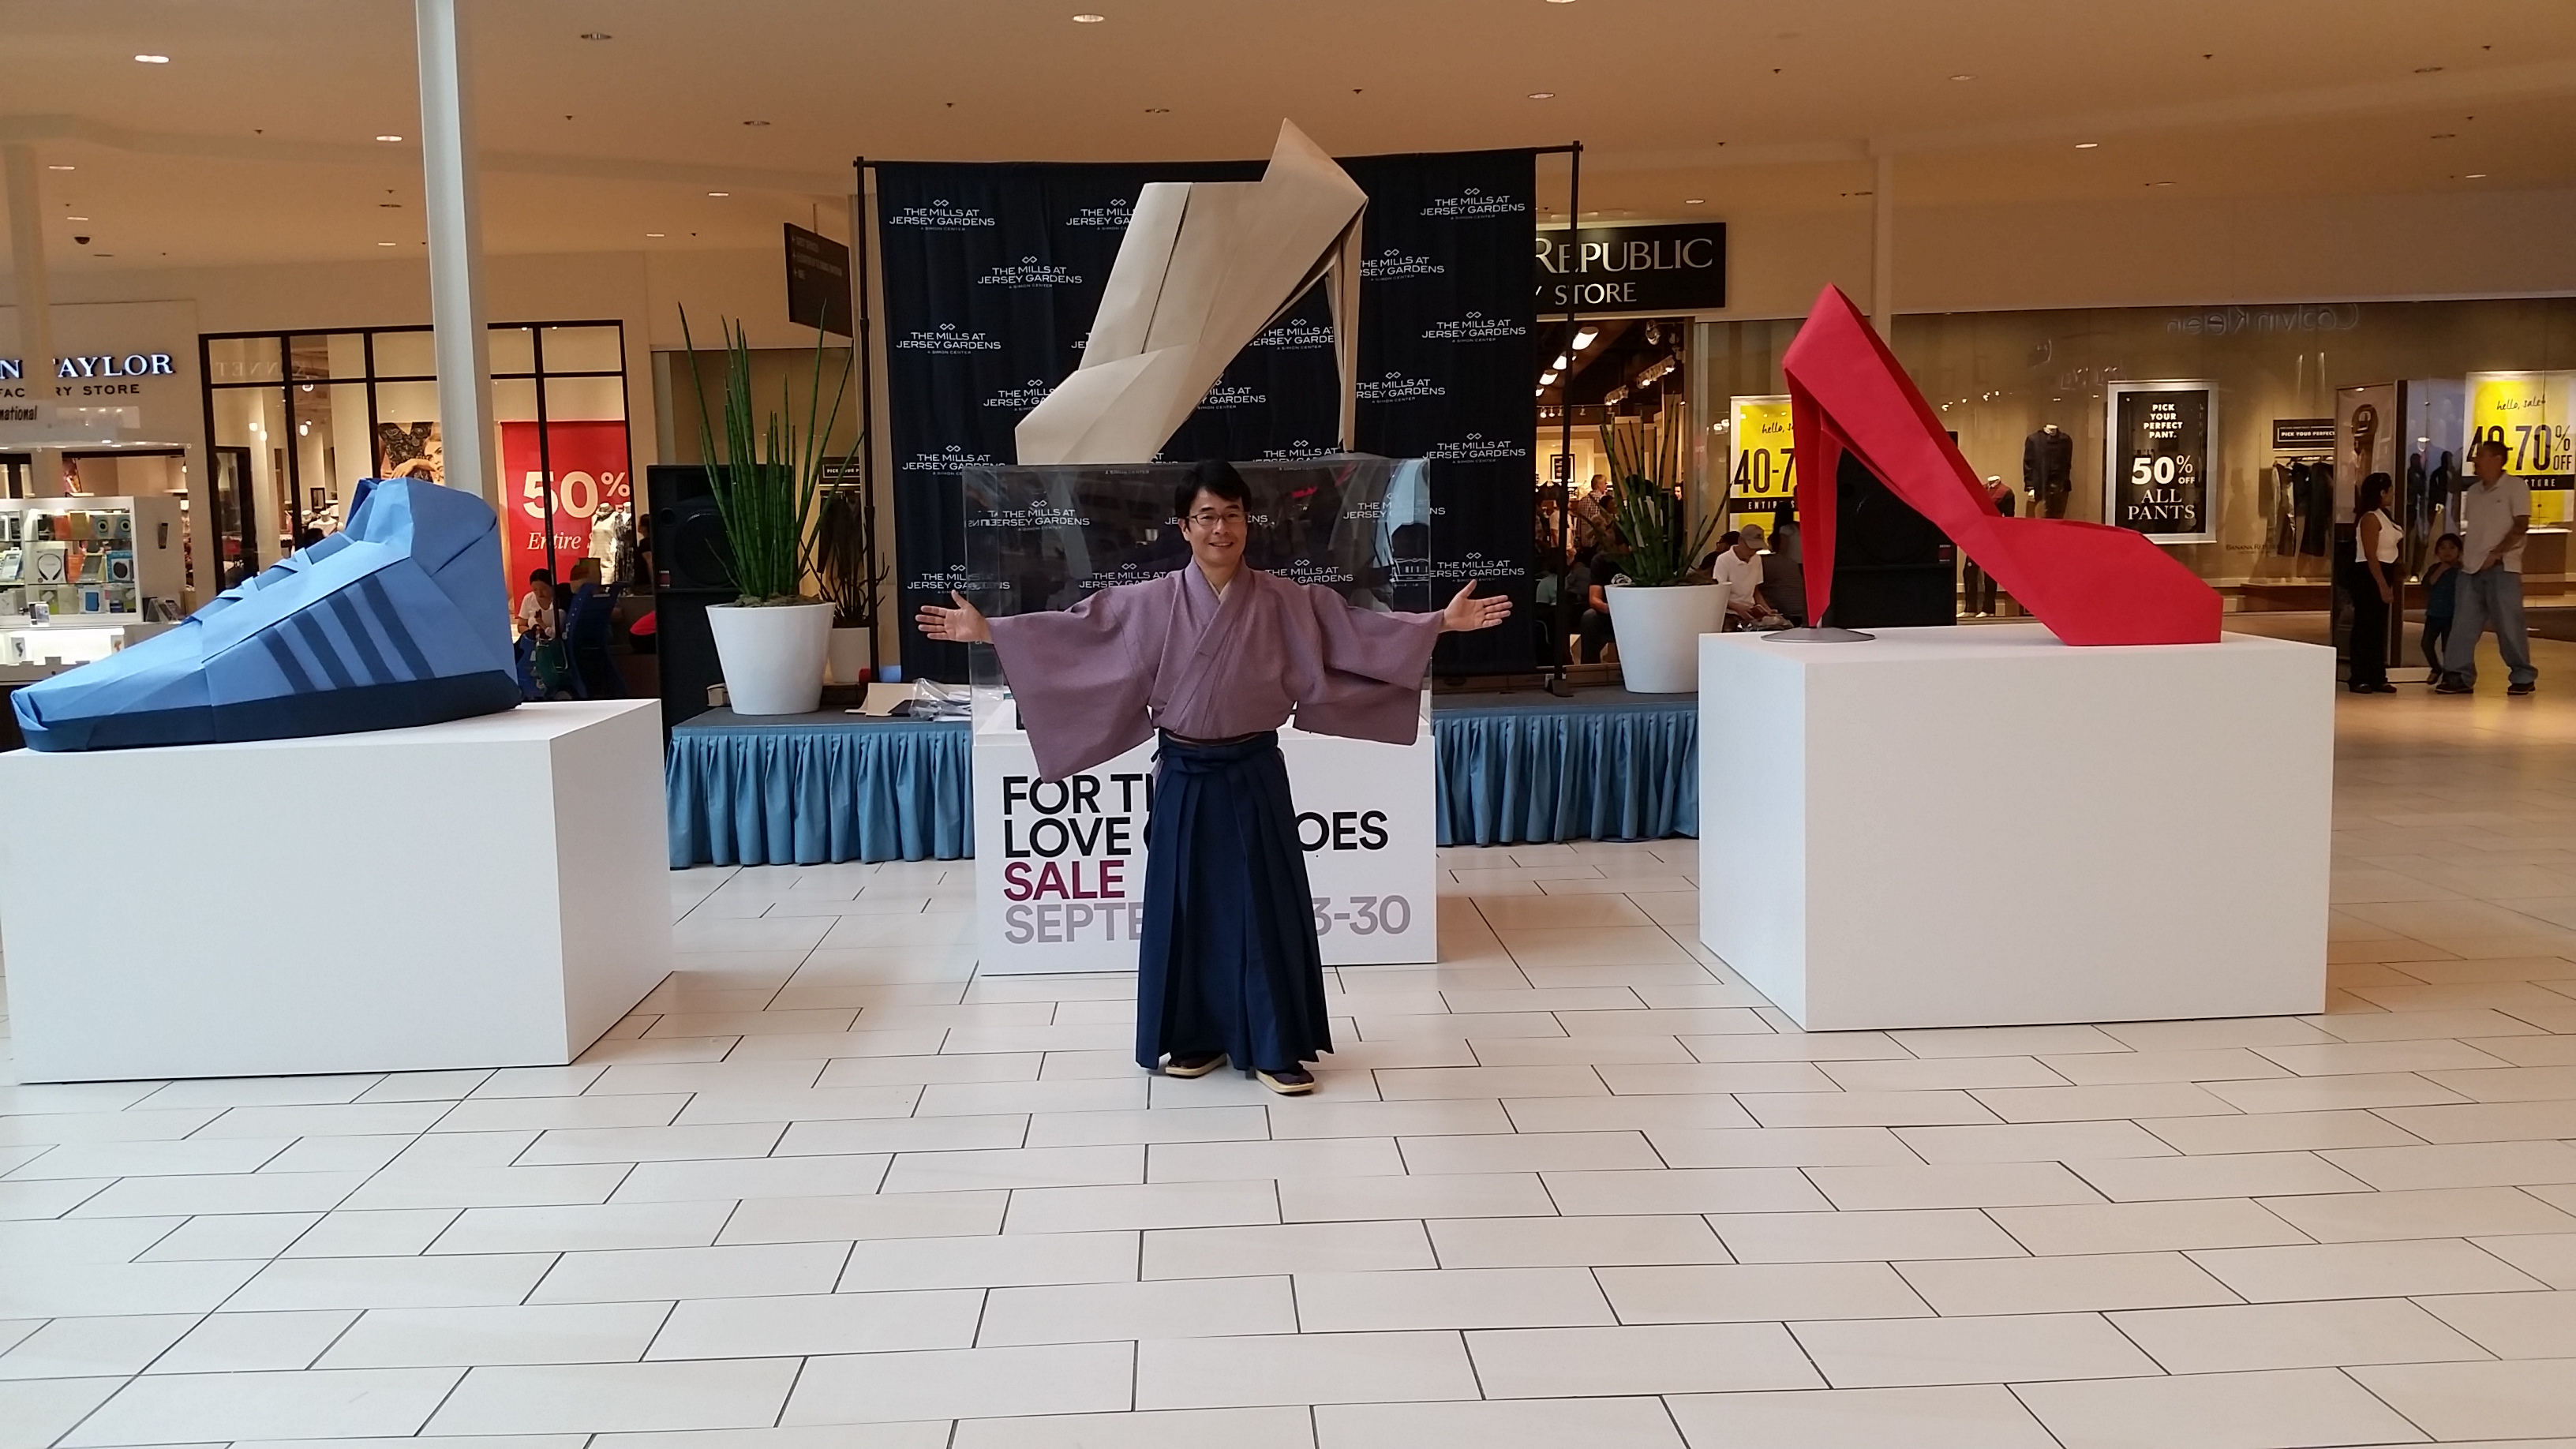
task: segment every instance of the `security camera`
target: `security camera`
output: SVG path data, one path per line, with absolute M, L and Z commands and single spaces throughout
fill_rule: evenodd
M 85 246 L 89 244 L 92 239 L 86 235 L 76 235 L 73 239 L 76 244 Z

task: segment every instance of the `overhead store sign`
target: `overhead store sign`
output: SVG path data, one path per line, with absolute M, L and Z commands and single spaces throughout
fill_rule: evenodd
M 2111 384 L 2106 391 L 2108 453 L 2105 477 L 2105 518 L 2116 526 L 2133 529 L 2158 542 L 2212 542 L 2216 539 L 2215 390 L 2212 384 L 2197 381 Z
M 784 225 L 786 277 L 790 321 L 843 336 L 852 336 L 851 248 L 812 231 L 789 224 Z
M 175 375 L 172 354 L 158 353 L 106 354 L 57 357 L 56 376 L 58 380 L 71 381 L 85 379 Z M 23 358 L 0 358 L 0 381 L 22 380 L 24 376 Z
M 1537 271 L 1536 305 L 1541 315 L 1570 310 L 1679 312 L 1720 309 L 1726 305 L 1725 223 L 1587 228 L 1571 233 L 1562 228 L 1539 231 L 1535 240 Z

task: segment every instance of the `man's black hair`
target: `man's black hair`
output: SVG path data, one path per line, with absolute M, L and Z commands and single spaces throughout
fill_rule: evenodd
M 554 581 L 550 569 L 541 567 L 531 570 L 528 578 L 530 583 L 543 582 L 550 584 Z
M 1175 490 L 1175 517 L 1186 518 L 1192 511 L 1198 494 L 1204 491 L 1227 503 L 1248 504 L 1249 489 L 1239 472 L 1226 460 L 1208 459 L 1197 463 L 1189 475 Z
M 2473 460 L 2491 450 L 2495 451 L 2498 456 L 2509 458 L 2512 450 L 2501 438 L 2488 437 L 2481 440 L 2473 451 Z

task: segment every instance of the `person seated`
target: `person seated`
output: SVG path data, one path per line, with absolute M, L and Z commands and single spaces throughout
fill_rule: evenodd
M 1566 600 L 1576 617 L 1580 644 L 1580 661 L 1587 664 L 1617 661 L 1615 635 L 1605 589 L 1616 575 L 1615 561 L 1588 545 L 1578 552 L 1573 568 L 1569 570 L 1564 588 Z
M 552 572 L 545 568 L 536 568 L 528 575 L 528 588 L 518 604 L 514 619 L 521 637 L 533 636 L 541 640 L 552 636 L 555 622 L 555 605 Z
M 1760 526 L 1748 524 L 1737 537 L 1733 546 L 1717 555 L 1712 575 L 1716 585 L 1726 591 L 1724 628 L 1737 629 L 1780 627 L 1780 614 L 1763 599 L 1761 591 L 1764 575 L 1761 552 L 1765 539 Z

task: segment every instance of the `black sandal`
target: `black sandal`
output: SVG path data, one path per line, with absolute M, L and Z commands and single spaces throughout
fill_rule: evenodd
M 1224 1052 L 1202 1055 L 1188 1055 L 1177 1053 L 1170 1055 L 1163 1069 L 1165 1075 L 1180 1078 L 1197 1078 L 1213 1072 L 1226 1064 L 1228 1058 Z

